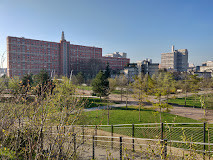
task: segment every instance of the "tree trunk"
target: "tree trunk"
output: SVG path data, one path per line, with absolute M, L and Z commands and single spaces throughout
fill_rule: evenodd
M 121 103 L 122 101 L 123 88 L 121 88 Z
M 107 114 L 107 118 L 108 122 L 107 120 L 107 125 L 109 125 L 109 106 L 107 104 L 108 116 Z
M 167 105 L 168 103 L 168 92 L 167 94 Z
M 159 101 L 160 109 L 160 123 L 162 123 L 161 112 L 161 97 L 159 97 Z
M 127 110 L 128 98 L 128 88 L 126 94 L 127 94 L 126 97 L 126 108 Z
M 140 112 L 141 106 L 142 105 L 139 105 L 139 123 L 141 120 Z
M 187 95 L 187 91 L 185 91 L 185 107 L 186 105 L 186 101 Z
M 193 106 L 193 109 L 195 107 L 196 99 L 196 94 L 195 94 Z

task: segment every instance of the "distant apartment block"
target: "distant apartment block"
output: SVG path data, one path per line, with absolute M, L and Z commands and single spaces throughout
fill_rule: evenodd
M 152 63 L 152 59 L 145 59 L 147 60 L 139 61 L 137 63 L 138 71 L 139 73 L 148 74 L 151 76 L 154 74 L 158 73 L 159 69 L 159 63 Z
M 202 63 L 202 66 L 197 66 L 196 69 L 196 74 L 201 75 L 205 75 L 205 77 L 208 77 L 210 74 L 210 77 L 213 77 L 213 61 L 209 61 Z
M 208 61 L 201 64 L 203 65 L 199 67 L 199 71 L 202 72 L 213 72 L 213 61 Z
M 174 46 L 172 46 L 172 52 L 170 53 L 161 53 L 161 68 L 164 69 L 180 72 L 186 72 L 188 67 L 188 50 L 186 49 L 182 49 L 174 50 Z
M 127 58 L 127 53 L 123 52 L 113 52 L 115 53 L 110 53 L 105 55 L 105 57 L 112 57 L 123 58 Z
M 72 70 L 74 74 L 80 72 L 86 73 L 98 68 L 96 67 L 101 64 L 102 70 L 108 62 L 112 69 L 123 69 L 123 67 L 131 61 L 127 58 L 117 57 L 102 57 L 102 48 L 70 44 L 70 42 L 65 40 L 64 31 L 62 34 L 60 42 L 53 42 L 38 40 L 29 39 L 22 37 L 21 38 L 8 36 L 7 39 L 7 75 L 11 77 L 16 76 L 21 76 L 27 73 L 38 74 L 42 69 L 46 70 L 50 74 L 69 76 Z

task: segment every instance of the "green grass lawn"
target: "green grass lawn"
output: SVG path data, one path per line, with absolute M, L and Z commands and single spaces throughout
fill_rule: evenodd
M 114 90 L 110 93 L 115 94 L 121 94 L 121 91 L 122 90 Z M 126 96 L 126 91 L 124 91 L 122 92 L 124 96 L 124 93 Z M 128 94 L 132 94 L 133 93 L 129 91 Z
M 137 107 L 133 106 L 129 106 L 127 110 L 126 109 L 125 107 L 113 108 L 109 111 L 110 118 L 109 123 L 110 124 L 130 124 L 135 123 L 133 124 L 146 123 L 160 123 L 160 113 L 153 110 L 143 109 L 141 111 L 141 121 L 139 121 L 139 112 Z M 99 110 L 95 111 L 92 111 L 83 113 L 83 117 L 87 119 L 86 124 L 95 124 L 93 125 L 107 124 L 107 115 L 108 111 L 106 110 Z M 178 116 L 168 113 L 163 112 L 162 115 L 162 122 L 166 122 L 171 123 L 173 122 L 178 123 L 182 123 L 182 122 L 186 123 L 186 122 L 190 123 L 194 123 L 199 122 L 199 121 L 184 117 Z
M 196 102 L 195 100 L 195 96 L 190 96 L 192 97 L 187 97 L 186 102 L 186 107 L 193 107 L 193 106 L 198 108 L 199 107 L 200 109 L 200 100 L 198 96 L 197 97 Z M 182 105 L 184 106 L 185 104 L 185 98 L 178 98 L 174 99 L 169 99 L 168 102 L 173 104 Z
M 92 90 L 92 87 L 90 86 L 85 86 L 80 85 L 76 86 L 78 89 L 87 90 L 90 90 L 88 91 Z
M 83 98 L 84 101 L 85 99 L 85 103 L 84 108 L 89 108 L 103 106 L 112 105 L 116 103 L 111 103 L 104 99 L 99 100 L 101 99 L 99 98 Z
M 195 95 L 189 97 L 187 97 L 186 102 L 186 107 L 193 107 L 200 108 L 201 106 L 200 98 L 199 94 L 198 97 L 197 95 L 195 100 L 195 96 Z M 178 105 L 185 106 L 185 98 L 183 97 L 184 98 L 169 99 L 168 102 L 172 104 L 176 104 Z M 206 98 L 206 103 L 205 103 L 207 107 L 207 108 L 212 109 L 213 109 L 213 104 L 212 100 L 213 98 L 213 94 L 209 94 L 208 96 L 210 97 Z
M 113 128 L 113 132 L 118 134 L 132 136 L 132 125 L 116 126 L 116 124 L 131 124 L 154 123 L 160 123 L 160 113 L 153 110 L 145 109 L 141 109 L 141 121 L 138 119 L 139 113 L 138 108 L 134 106 L 130 106 L 126 111 L 126 107 L 113 108 L 109 112 L 109 124 L 115 125 Z M 177 124 L 175 129 L 168 128 L 167 122 L 168 123 L 201 123 L 200 121 L 194 120 L 189 118 L 178 116 L 168 113 L 162 112 L 162 122 L 164 122 L 164 138 L 183 141 L 182 137 L 184 133 L 188 139 L 192 134 L 194 140 L 202 142 L 203 138 L 202 139 L 203 132 L 202 123 L 199 127 L 196 125 L 185 125 Z M 107 116 L 108 110 L 98 110 L 96 111 L 84 112 L 82 118 L 84 118 L 84 122 L 79 124 L 106 125 L 107 123 Z M 154 125 L 150 125 L 142 126 L 135 125 L 135 137 L 142 138 L 160 138 L 161 134 L 161 129 L 159 124 Z M 98 129 L 105 130 L 103 131 L 111 132 L 111 126 L 98 126 Z M 186 132 L 183 132 L 183 127 L 192 127 L 190 128 L 185 128 Z

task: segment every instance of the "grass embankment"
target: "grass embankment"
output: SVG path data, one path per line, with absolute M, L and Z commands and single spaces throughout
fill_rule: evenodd
M 192 95 L 194 96 L 187 97 L 186 100 L 186 106 L 185 103 L 185 97 L 181 98 L 170 99 L 167 101 L 171 104 L 183 106 L 188 107 L 192 107 L 201 108 L 200 95 Z M 207 94 L 209 95 L 205 95 L 205 104 L 208 109 L 213 109 L 213 94 Z

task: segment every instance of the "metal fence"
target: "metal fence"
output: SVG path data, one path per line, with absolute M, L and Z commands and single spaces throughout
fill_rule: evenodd
M 213 124 L 201 123 L 148 123 L 146 124 L 130 124 L 108 125 L 82 125 L 74 126 L 52 127 L 47 130 L 48 140 L 44 140 L 44 149 L 48 153 L 55 148 L 58 148 L 59 152 L 69 152 L 71 158 L 76 157 L 76 159 L 141 159 L 190 159 L 213 159 Z M 64 142 L 62 143 L 55 143 L 59 138 Z
M 193 151 L 199 154 L 208 155 L 210 158 L 213 154 L 212 152 L 213 150 L 213 124 L 201 123 L 147 123 L 145 124 L 130 124 L 108 125 L 98 125 L 76 126 L 77 127 L 83 127 L 85 131 L 84 131 L 83 135 L 94 135 L 96 140 L 98 136 L 107 136 L 111 137 L 111 146 L 113 147 L 114 137 L 123 137 L 123 139 L 127 138 L 131 138 L 131 143 L 129 139 L 129 143 L 128 148 L 135 152 L 135 147 L 141 144 L 136 141 L 141 141 L 141 139 L 145 139 L 150 141 L 156 140 L 160 142 L 167 141 L 168 146 L 173 149 L 171 151 L 178 148 L 184 151 Z

